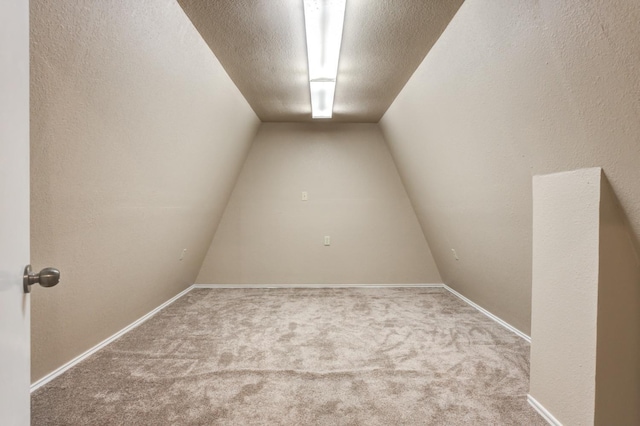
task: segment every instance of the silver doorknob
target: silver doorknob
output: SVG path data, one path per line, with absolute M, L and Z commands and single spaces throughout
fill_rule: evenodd
M 58 284 L 60 279 L 60 272 L 58 269 L 49 267 L 42 269 L 39 273 L 35 274 L 32 273 L 31 265 L 27 265 L 24 270 L 23 283 L 24 293 L 30 293 L 30 286 L 37 283 L 44 287 L 52 287 Z

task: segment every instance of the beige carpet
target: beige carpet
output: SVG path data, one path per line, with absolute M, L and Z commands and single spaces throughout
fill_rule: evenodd
M 32 425 L 173 425 L 209 424 L 242 425 L 546 425 L 527 403 L 529 345 L 444 290 L 421 288 L 342 289 L 195 289 L 142 325 L 32 394 Z

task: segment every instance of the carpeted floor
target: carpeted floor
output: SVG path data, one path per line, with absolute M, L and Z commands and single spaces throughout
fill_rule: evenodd
M 345 289 L 195 289 L 135 329 L 32 394 L 32 425 L 389 425 L 547 425 L 527 403 L 529 344 L 442 289 L 414 288 L 353 288 Z

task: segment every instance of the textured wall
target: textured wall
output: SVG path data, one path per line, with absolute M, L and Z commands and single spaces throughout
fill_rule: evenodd
M 552 414 L 563 425 L 594 425 L 596 392 L 596 352 L 599 321 L 598 302 L 599 273 L 600 189 L 601 168 L 590 168 L 533 177 L 533 205 L 532 328 L 530 394 Z
M 589 168 L 574 171 L 537 176 L 533 180 L 533 239 L 532 330 L 530 394 L 563 425 L 640 425 L 640 266 L 640 262 L 630 237 L 628 226 L 615 195 L 600 168 Z
M 617 2 L 552 0 L 487 2 L 467 0 L 381 121 L 382 128 L 445 283 L 527 333 L 530 327 L 532 218 L 531 175 L 602 165 L 630 222 L 635 241 L 640 234 L 640 120 L 640 75 L 637 71 L 640 66 L 640 3 L 634 0 Z M 450 249 L 457 249 L 459 260 L 455 259 Z
M 197 283 L 278 283 L 307 284 L 330 283 L 336 284 L 399 283 L 437 283 L 441 280 L 393 161 L 376 124 L 289 124 L 263 123 L 258 133 L 198 277 Z M 326 248 L 323 244 L 324 235 L 331 236 L 331 245 Z M 308 192 L 308 201 L 301 201 L 302 190 Z
M 37 379 L 121 329 L 193 283 L 254 135 L 260 122 L 176 2 L 172 0 L 118 1 L 63 1 L 31 0 L 32 262 L 36 268 L 52 265 L 61 268 L 62 280 L 57 288 L 34 290 L 32 304 L 32 378 Z M 183 261 L 178 260 L 184 248 L 188 249 Z
M 634 247 L 628 222 L 620 208 L 619 202 L 604 174 L 601 183 L 600 212 L 600 228 L 598 310 L 595 421 L 595 425 L 640 425 L 640 340 L 640 258 Z

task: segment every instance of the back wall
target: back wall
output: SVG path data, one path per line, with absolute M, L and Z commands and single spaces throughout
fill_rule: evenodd
M 348 284 L 441 283 L 440 277 L 390 153 L 376 124 L 325 124 L 262 123 L 197 279 L 197 283 L 252 284 Z M 324 236 L 330 236 L 330 246 L 324 246 Z M 308 201 L 301 200 L 303 191 L 308 193 Z

